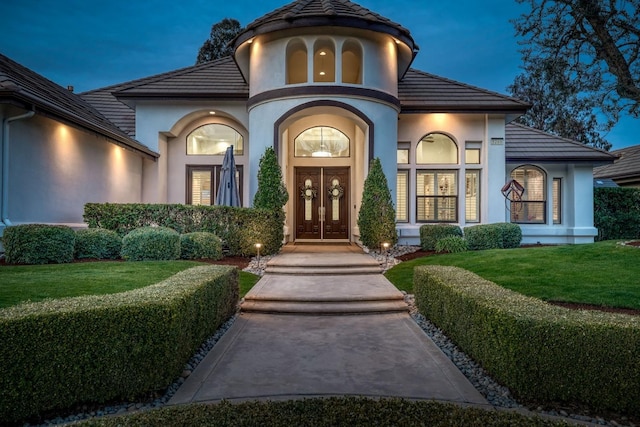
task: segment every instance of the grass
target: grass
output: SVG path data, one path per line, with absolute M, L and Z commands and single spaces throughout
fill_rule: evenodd
M 440 426 L 520 426 L 524 427 L 545 426 L 570 426 L 568 423 L 524 415 L 511 411 L 498 411 L 472 407 L 463 407 L 451 404 L 429 401 L 411 401 L 400 399 L 378 399 L 347 397 L 332 397 L 300 400 L 232 403 L 225 401 L 218 404 L 196 404 L 177 406 L 171 406 L 135 414 L 115 417 L 108 417 L 79 422 L 80 426 L 118 427 L 123 426 L 214 426 L 218 427 L 231 426 L 318 426 L 384 426 L 388 425 L 405 426 L 417 425 Z
M 16 266 L 3 266 L 0 270 L 0 308 L 12 306 L 25 301 L 35 302 L 50 298 L 58 298 L 88 295 L 112 294 L 155 284 L 183 270 L 202 264 L 194 261 L 108 262 L 101 262 Z M 248 272 L 240 272 L 239 283 L 242 297 L 256 283 L 259 277 Z
M 409 293 L 413 293 L 413 268 L 420 265 L 449 265 L 461 267 L 499 285 L 523 294 L 544 300 L 594 304 L 602 306 L 640 309 L 640 286 L 637 281 L 640 276 L 640 248 L 621 246 L 612 241 L 591 244 L 537 247 L 497 250 L 475 251 L 453 254 L 447 254 L 425 257 L 401 263 L 388 271 L 385 276 L 397 287 Z

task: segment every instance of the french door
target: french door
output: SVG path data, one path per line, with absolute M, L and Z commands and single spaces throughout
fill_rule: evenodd
M 316 240 L 349 239 L 349 220 L 348 216 L 349 196 L 349 167 L 333 167 L 329 168 L 315 167 L 299 167 L 295 169 L 296 182 L 296 204 L 295 209 L 296 215 L 295 236 L 296 240 L 311 239 Z

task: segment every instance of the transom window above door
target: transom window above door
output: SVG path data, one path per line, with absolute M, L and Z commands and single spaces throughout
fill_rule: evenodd
M 234 155 L 243 155 L 243 136 L 233 128 L 229 126 L 221 124 L 207 124 L 197 128 L 186 137 L 187 155 L 224 155 L 229 146 L 234 146 Z
M 334 128 L 326 126 L 317 126 L 308 129 L 299 134 L 294 141 L 294 153 L 295 157 L 349 157 L 350 153 L 350 140 L 344 133 Z

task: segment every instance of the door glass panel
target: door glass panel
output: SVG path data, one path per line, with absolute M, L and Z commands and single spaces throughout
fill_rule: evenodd
M 332 205 L 332 221 L 340 221 L 340 200 L 343 194 L 343 190 L 338 179 L 334 178 L 331 183 L 332 185 L 330 189 L 329 188 Z
M 305 185 L 304 194 L 303 196 L 305 200 L 305 221 L 312 221 L 312 206 L 313 196 L 312 179 L 305 179 Z
M 211 205 L 211 171 L 195 170 L 192 173 L 192 190 L 191 199 L 193 205 Z

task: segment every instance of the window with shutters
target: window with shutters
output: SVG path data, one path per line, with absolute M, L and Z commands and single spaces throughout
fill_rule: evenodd
M 396 220 L 399 222 L 408 222 L 408 192 L 409 170 L 397 170 L 397 182 L 396 195 L 397 199 L 396 208 Z

